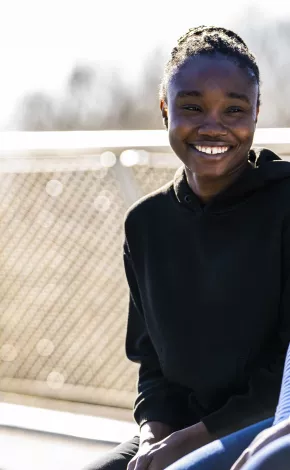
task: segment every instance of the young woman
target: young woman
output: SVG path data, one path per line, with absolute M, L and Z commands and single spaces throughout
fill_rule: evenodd
M 202 26 L 190 29 L 177 43 L 166 66 L 160 90 L 160 107 L 172 149 L 182 162 L 172 181 L 138 201 L 127 211 L 125 218 L 124 262 L 130 292 L 126 352 L 129 359 L 140 364 L 137 398 L 134 409 L 134 418 L 140 426 L 140 435 L 118 447 L 91 468 L 97 469 L 162 470 L 186 455 L 205 446 L 218 465 L 205 467 L 204 454 L 194 468 L 228 470 L 257 434 L 272 424 L 280 389 L 284 362 L 290 336 L 290 163 L 282 161 L 268 149 L 257 151 L 251 149 L 260 107 L 260 83 L 259 70 L 254 57 L 240 37 L 233 32 L 222 28 Z M 220 448 L 218 439 L 235 432 L 229 448 Z

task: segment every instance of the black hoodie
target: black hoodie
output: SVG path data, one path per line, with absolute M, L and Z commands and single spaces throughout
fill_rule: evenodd
M 255 167 L 249 166 L 233 184 L 204 205 L 189 187 L 183 165 L 178 169 L 172 181 L 139 200 L 125 214 L 124 262 L 130 293 L 128 324 L 126 342 L 126 352 L 129 359 L 140 364 L 138 391 L 134 412 L 135 421 L 141 425 L 147 421 L 160 421 L 179 429 L 202 421 L 213 435 L 219 437 L 274 415 L 278 400 L 285 357 L 290 337 L 290 163 L 283 161 L 270 150 L 250 150 L 249 157 Z

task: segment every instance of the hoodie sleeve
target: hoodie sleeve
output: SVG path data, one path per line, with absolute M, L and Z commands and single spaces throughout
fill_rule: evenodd
M 129 360 L 140 364 L 138 383 L 138 394 L 134 408 L 134 416 L 135 420 L 140 426 L 148 421 L 156 421 L 170 425 L 176 429 L 184 426 L 188 419 L 187 399 L 187 395 L 184 389 L 178 385 L 169 382 L 163 375 L 156 352 L 151 341 L 146 327 L 138 285 L 127 240 L 124 241 L 124 262 L 125 270 L 130 292 L 128 321 L 126 339 L 126 354 Z
M 271 349 L 262 355 L 257 364 L 248 381 L 248 385 L 246 393 L 232 396 L 223 407 L 212 413 L 202 418 L 202 420 L 209 431 L 217 437 L 221 437 L 230 433 L 275 415 L 275 411 L 277 406 L 280 392 L 286 355 L 290 340 L 290 223 L 288 223 L 283 234 L 282 257 L 282 279 L 281 283 L 282 287 L 278 326 Z M 290 402 L 288 408 L 290 412 Z

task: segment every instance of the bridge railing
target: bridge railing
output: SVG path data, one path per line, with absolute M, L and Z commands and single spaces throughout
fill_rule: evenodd
M 127 409 L 131 410 L 136 394 L 137 367 L 125 358 L 124 345 L 129 295 L 123 267 L 123 217 L 128 207 L 139 198 L 153 191 L 172 179 L 180 162 L 170 149 L 166 131 L 106 131 L 102 132 L 0 133 L 0 392 L 17 394 Z M 286 159 L 290 159 L 290 129 L 257 129 L 255 136 L 254 146 L 270 148 Z

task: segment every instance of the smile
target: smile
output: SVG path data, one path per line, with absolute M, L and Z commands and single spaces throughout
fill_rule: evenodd
M 228 152 L 231 147 L 229 146 L 202 146 L 191 144 L 189 144 L 190 146 L 191 147 L 198 151 L 198 152 L 211 155 L 223 154 L 227 152 Z

